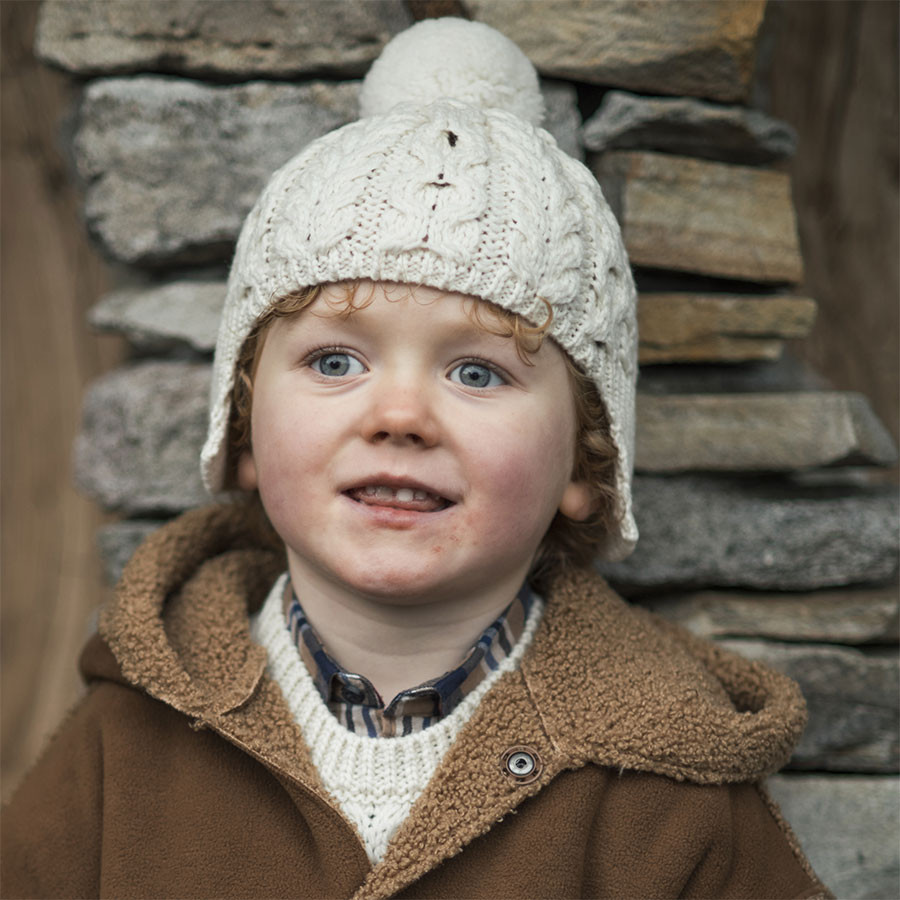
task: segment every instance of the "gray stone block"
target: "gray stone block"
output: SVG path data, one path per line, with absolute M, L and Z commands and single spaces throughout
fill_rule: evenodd
M 605 95 L 599 107 L 582 129 L 582 140 L 586 149 L 599 152 L 617 149 L 651 150 L 742 164 L 760 164 L 792 156 L 796 147 L 796 134 L 791 126 L 760 111 L 738 106 L 724 106 L 690 98 L 644 97 L 614 89 Z
M 652 395 L 638 394 L 635 469 L 646 472 L 669 473 L 684 471 L 780 471 L 838 465 L 892 465 L 898 457 L 893 440 L 861 394 L 818 391 L 800 393 Z
M 642 603 L 670 621 L 679 623 L 701 637 L 758 637 L 784 641 L 821 642 L 852 644 L 896 644 L 900 639 L 900 587 L 893 585 L 876 588 L 853 588 L 792 594 L 747 593 L 706 591 L 687 595 L 664 596 L 645 599 Z
M 227 285 L 221 281 L 174 281 L 151 288 L 127 288 L 114 291 L 106 295 L 89 311 L 88 320 L 93 327 L 122 334 L 136 347 L 148 353 L 161 353 L 184 346 L 196 351 L 208 353 L 214 350 Z
M 358 83 L 293 85 L 259 82 L 230 87 L 216 87 L 160 76 L 102 79 L 87 86 L 74 145 L 77 168 L 86 183 L 85 213 L 89 227 L 110 255 L 126 263 L 146 265 L 212 262 L 228 258 L 241 223 L 271 174 L 309 142 L 356 117 Z
M 578 160 L 584 160 L 584 153 L 581 141 L 581 130 L 582 120 L 577 104 L 577 94 L 573 85 L 557 81 L 542 81 L 541 89 L 545 104 L 545 118 L 542 126 L 553 135 L 562 150 Z
M 115 585 L 121 577 L 123 569 L 137 548 L 151 533 L 164 524 L 164 520 L 123 520 L 103 526 L 97 530 L 97 543 L 105 578 L 108 584 Z
M 863 649 L 817 644 L 790 644 L 748 640 L 726 639 L 717 642 L 752 659 L 762 661 L 797 681 L 807 702 L 810 721 L 789 763 L 791 768 L 823 771 L 896 773 L 900 768 L 900 661 L 896 648 Z
M 748 362 L 740 365 L 706 364 L 684 365 L 654 365 L 641 367 L 638 385 L 641 393 L 663 395 L 697 393 L 708 394 L 728 394 L 807 391 L 830 389 L 829 383 L 806 363 L 787 350 L 777 360 Z
M 96 380 L 88 390 L 84 404 L 82 430 L 75 442 L 75 479 L 80 489 L 106 507 L 132 515 L 147 515 L 159 512 L 177 511 L 209 501 L 199 475 L 199 451 L 205 438 L 210 369 L 209 365 L 175 362 L 148 362 L 117 370 Z
M 246 80 L 251 77 L 293 77 L 301 74 L 358 75 L 365 71 L 391 37 L 411 24 L 411 17 L 403 0 L 370 0 L 341 3 L 338 15 L 335 5 L 314 0 L 209 0 L 114 0 L 44 0 L 36 34 L 36 52 L 41 59 L 82 75 L 159 71 L 220 79 Z
M 897 777 L 796 775 L 777 775 L 768 780 L 768 789 L 797 835 L 816 873 L 840 900 L 888 900 L 900 896 L 900 781 Z
M 497 28 L 517 43 L 542 73 L 551 76 L 630 89 L 643 93 L 700 96 L 732 103 L 748 96 L 765 3 L 758 0 L 725 6 L 717 0 L 695 0 L 689 3 L 655 3 L 650 7 L 638 0 L 621 0 L 615 3 L 578 0 L 463 0 L 463 6 L 471 17 Z
M 854 490 L 846 486 L 802 488 L 780 479 L 721 479 L 701 476 L 665 477 L 637 476 L 634 486 L 635 514 L 641 535 L 636 551 L 623 562 L 601 565 L 601 569 L 623 593 L 634 594 L 709 587 L 732 587 L 765 590 L 808 590 L 852 584 L 882 584 L 895 580 L 898 569 L 898 501 L 895 489 Z

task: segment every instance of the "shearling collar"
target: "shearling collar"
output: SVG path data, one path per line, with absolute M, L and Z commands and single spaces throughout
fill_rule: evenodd
M 558 582 L 547 594 L 545 616 L 519 670 L 503 678 L 485 698 L 439 767 L 441 778 L 433 779 L 357 897 L 389 896 L 482 833 L 562 771 L 590 764 L 643 771 L 706 784 L 758 780 L 784 764 L 805 723 L 805 707 L 797 686 L 787 678 L 698 639 L 615 596 L 598 576 L 582 571 Z M 87 678 L 112 678 L 134 685 L 243 747 L 270 767 L 330 802 L 277 686 L 265 674 L 265 651 L 250 641 L 247 614 L 259 606 L 286 561 L 271 532 L 242 506 L 216 506 L 188 512 L 150 537 L 127 566 L 114 601 L 101 615 L 100 632 L 115 661 L 101 650 L 86 658 Z M 542 763 L 541 776 L 526 785 L 503 778 L 499 759 L 515 744 L 535 748 Z

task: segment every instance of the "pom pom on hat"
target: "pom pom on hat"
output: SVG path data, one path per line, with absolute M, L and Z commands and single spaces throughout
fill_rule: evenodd
M 456 99 L 478 108 L 506 110 L 536 126 L 540 125 L 544 115 L 544 105 L 535 69 L 519 47 L 499 32 L 487 25 L 458 18 L 449 17 L 440 19 L 426 19 L 394 37 L 386 46 L 365 77 L 360 94 L 360 118 L 387 114 L 397 103 L 410 102 L 422 105 L 441 99 Z

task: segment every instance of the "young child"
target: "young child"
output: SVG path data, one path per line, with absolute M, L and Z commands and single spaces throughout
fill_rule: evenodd
M 312 143 L 274 175 L 243 227 L 234 259 L 215 359 L 209 431 L 201 462 L 207 487 L 250 497 L 191 512 L 158 531 L 136 553 L 81 662 L 91 690 L 13 799 L 3 822 L 4 897 L 803 897 L 828 897 L 760 781 L 785 762 L 804 724 L 803 700 L 790 680 L 725 652 L 618 600 L 590 567 L 593 556 L 620 557 L 637 541 L 630 496 L 636 364 L 635 290 L 619 229 L 592 175 L 538 128 L 542 104 L 534 70 L 518 48 L 485 25 L 449 19 L 420 23 L 391 41 L 363 84 L 361 120 Z

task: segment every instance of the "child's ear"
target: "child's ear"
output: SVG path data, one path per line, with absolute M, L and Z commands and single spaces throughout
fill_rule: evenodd
M 250 491 L 254 490 L 258 488 L 258 481 L 257 472 L 253 455 L 251 449 L 242 451 L 238 460 L 236 476 L 238 487 L 243 490 Z
M 588 483 L 581 481 L 572 481 L 566 486 L 559 505 L 560 512 L 567 517 L 575 521 L 584 521 L 595 511 L 596 505 L 595 499 Z

